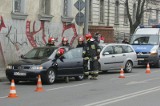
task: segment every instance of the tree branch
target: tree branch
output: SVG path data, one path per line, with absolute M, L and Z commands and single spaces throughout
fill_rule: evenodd
M 126 8 L 127 14 L 130 24 L 131 27 L 133 23 L 132 24 L 132 20 L 129 9 L 128 0 L 126 0 L 125 4 Z

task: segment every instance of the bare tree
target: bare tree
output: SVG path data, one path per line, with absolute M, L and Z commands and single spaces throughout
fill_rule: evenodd
M 130 34 L 132 35 L 133 34 L 135 30 L 141 22 L 141 21 L 143 17 L 144 10 L 144 6 L 146 2 L 146 0 L 137 0 L 137 5 L 138 3 L 137 7 L 136 12 L 135 22 L 132 21 L 132 18 L 130 13 L 128 1 L 130 0 L 126 0 L 125 5 L 126 5 L 128 20 L 129 18 L 130 28 Z

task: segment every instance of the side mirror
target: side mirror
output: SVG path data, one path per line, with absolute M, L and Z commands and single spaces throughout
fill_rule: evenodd
M 109 55 L 109 52 L 104 52 L 103 55 Z

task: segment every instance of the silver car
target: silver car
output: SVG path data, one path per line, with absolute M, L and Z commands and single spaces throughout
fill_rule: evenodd
M 105 71 L 118 69 L 120 70 L 122 66 L 124 70 L 124 72 L 128 73 L 132 72 L 132 68 L 137 65 L 137 57 L 136 53 L 132 47 L 131 45 L 127 44 L 121 44 L 111 43 L 109 44 L 99 44 L 99 45 L 101 49 L 100 57 L 99 62 L 99 70 L 101 71 Z

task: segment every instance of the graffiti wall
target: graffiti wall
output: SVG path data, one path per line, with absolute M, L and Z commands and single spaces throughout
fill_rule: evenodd
M 44 46 L 47 42 L 49 37 L 53 37 L 56 38 L 56 45 L 59 45 L 61 42 L 62 37 L 67 37 L 69 40 L 70 45 L 74 46 L 74 42 L 77 36 L 78 36 L 77 33 L 76 29 L 75 24 L 58 23 L 39 21 L 35 21 L 25 20 L 27 21 L 21 20 L 11 20 L 3 19 L 2 15 L 1 17 L 0 15 L 0 65 L 1 63 L 0 68 L 4 68 L 8 63 L 11 63 L 15 61 L 20 58 L 20 55 L 24 54 L 31 49 L 35 47 Z

